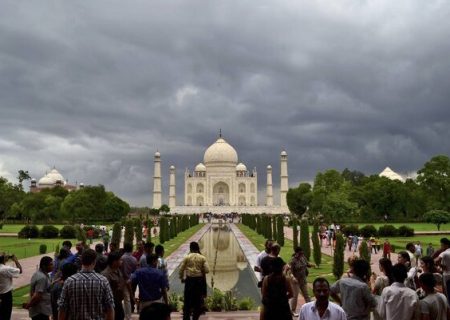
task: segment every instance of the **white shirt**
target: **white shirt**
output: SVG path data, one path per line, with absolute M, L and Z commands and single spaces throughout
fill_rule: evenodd
M 0 264 L 0 294 L 3 294 L 8 292 L 12 290 L 13 289 L 12 278 L 18 278 L 20 274 L 20 269 L 2 264 Z
M 416 319 L 419 311 L 419 300 L 415 291 L 407 287 L 401 283 L 395 282 L 390 286 L 384 288 L 382 292 L 380 302 L 377 309 L 378 313 L 382 319 L 389 320 L 409 320 Z
M 299 316 L 299 320 L 348 320 L 345 311 L 338 305 L 330 301 L 327 308 L 322 317 L 319 316 L 318 310 L 315 305 L 317 303 L 314 301 L 303 304 Z
M 268 253 L 264 251 L 263 251 L 259 253 L 257 257 L 255 266 L 261 267 L 261 261 L 262 261 L 264 257 L 268 256 Z M 262 280 L 262 274 L 260 271 L 259 276 L 259 280 Z
M 439 258 L 441 258 L 441 264 L 444 268 L 443 273 L 443 275 L 450 276 L 450 248 L 448 249 L 439 254 Z

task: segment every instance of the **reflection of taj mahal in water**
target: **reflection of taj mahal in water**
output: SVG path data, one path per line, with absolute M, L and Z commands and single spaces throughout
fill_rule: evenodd
M 218 140 L 206 149 L 202 162 L 196 165 L 194 171 L 186 170 L 184 176 L 184 183 L 185 189 L 183 206 L 177 206 L 175 177 L 176 171 L 174 166 L 170 166 L 169 193 L 169 205 L 172 213 L 181 213 L 179 214 L 208 212 L 217 213 L 227 213 L 231 212 L 246 213 L 289 213 L 286 202 L 286 195 L 288 188 L 287 152 L 282 151 L 280 155 L 280 206 L 274 206 L 272 183 L 272 167 L 268 164 L 267 171 L 265 205 L 258 206 L 258 177 L 256 169 L 249 171 L 244 163 L 238 163 L 238 155 L 235 149 L 220 136 Z M 156 151 L 154 161 L 153 208 L 159 208 L 162 203 L 161 176 L 161 154 Z

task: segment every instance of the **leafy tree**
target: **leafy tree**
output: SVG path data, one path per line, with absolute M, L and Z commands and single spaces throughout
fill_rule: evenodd
M 11 212 L 11 208 L 12 208 L 14 204 L 18 203 L 25 197 L 25 193 L 17 186 L 16 186 L 11 183 L 6 179 L 0 176 L 0 225 L 8 216 L 12 216 L 16 214 L 20 214 L 22 213 L 16 209 L 18 209 L 17 205 L 13 212 Z M 14 218 L 22 218 L 20 216 Z
M 322 210 L 323 215 L 328 221 L 337 222 L 342 222 L 355 214 L 357 207 L 356 203 L 349 200 L 348 195 L 343 190 L 339 191 L 333 192 L 328 195 L 323 203 Z
M 429 204 L 430 209 L 440 209 L 448 211 L 450 210 L 450 160 L 448 156 L 443 155 L 439 155 L 434 157 L 424 164 L 424 167 L 418 171 L 417 181 L 423 187 L 431 201 Z
M 336 244 L 335 251 L 333 259 L 333 276 L 334 274 L 336 280 L 340 279 L 344 271 L 344 252 L 345 248 L 344 239 L 341 233 L 336 234 Z
M 449 222 L 450 222 L 450 213 L 444 210 L 431 210 L 427 212 L 426 212 L 423 217 L 426 222 L 432 223 L 436 225 L 439 232 L 441 224 L 445 224 Z
M 341 174 L 345 181 L 346 181 L 350 182 L 352 186 L 358 186 L 363 185 L 366 177 L 363 172 L 357 171 L 355 170 L 351 171 L 347 168 L 345 168 Z
M 312 197 L 311 185 L 308 183 L 300 183 L 297 188 L 290 188 L 287 193 L 287 204 L 290 211 L 300 217 L 306 212 L 308 208 L 311 203 Z
M 159 208 L 160 213 L 161 212 L 167 213 L 170 212 L 170 209 L 168 205 L 164 204 Z
M 315 223 L 313 228 L 312 239 L 313 249 L 313 253 L 314 263 L 315 263 L 317 267 L 319 267 L 321 263 L 321 250 L 319 236 L 319 227 L 317 223 Z
M 138 242 L 142 241 L 143 236 L 142 229 L 142 224 L 140 219 L 134 219 L 134 228 L 136 240 Z M 150 235 L 150 232 L 149 233 Z
M 17 178 L 19 182 L 19 186 L 20 190 L 23 190 L 23 181 L 32 179 L 31 178 L 31 176 L 30 176 L 28 171 L 20 170 L 19 169 Z
M 302 219 L 300 222 L 300 245 L 302 248 L 304 252 L 305 257 L 309 260 L 311 255 L 310 241 L 309 236 L 309 228 L 307 219 Z
M 112 192 L 107 192 L 104 207 L 104 219 L 111 219 L 109 220 L 115 221 L 119 220 L 124 217 L 126 217 L 129 212 L 130 209 L 129 204 L 113 194 Z
M 280 246 L 284 246 L 284 225 L 283 218 L 280 214 L 277 218 L 277 242 Z

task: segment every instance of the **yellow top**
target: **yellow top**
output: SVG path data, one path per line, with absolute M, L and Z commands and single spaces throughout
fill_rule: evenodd
M 202 255 L 198 253 L 189 253 L 183 260 L 180 266 L 179 275 L 180 279 L 184 279 L 184 274 L 189 277 L 199 277 L 209 273 L 209 269 L 208 264 L 206 258 Z

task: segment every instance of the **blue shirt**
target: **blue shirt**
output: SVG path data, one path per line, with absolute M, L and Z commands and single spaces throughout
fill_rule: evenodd
M 162 291 L 168 287 L 168 283 L 167 278 L 162 271 L 151 267 L 144 267 L 136 270 L 131 276 L 131 280 L 134 285 L 139 285 L 139 297 L 141 301 L 152 301 L 161 299 L 162 295 Z

